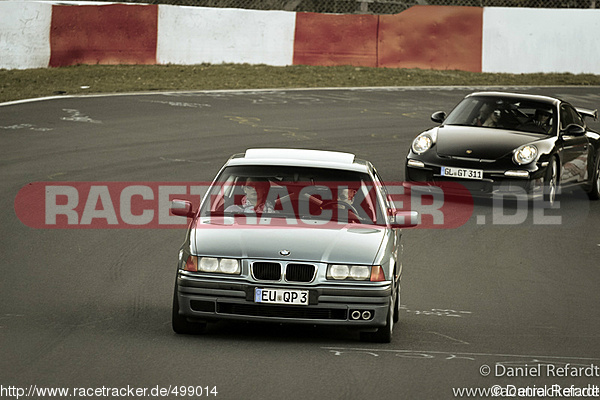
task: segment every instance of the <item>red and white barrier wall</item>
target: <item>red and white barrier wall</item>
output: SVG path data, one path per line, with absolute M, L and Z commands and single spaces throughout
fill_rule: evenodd
M 301 64 L 331 66 L 338 65 L 518 73 L 541 72 L 600 73 L 600 10 L 503 8 L 456 7 L 444 6 L 415 6 L 397 15 L 343 15 L 135 4 L 77 3 L 71 5 L 29 1 L 0 1 L 0 68 L 19 69 L 80 64 L 157 64 L 244 63 L 280 66 Z

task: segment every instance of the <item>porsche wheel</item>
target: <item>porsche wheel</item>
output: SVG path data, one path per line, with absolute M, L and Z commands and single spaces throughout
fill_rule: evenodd
M 596 156 L 596 161 L 594 171 L 591 189 L 588 193 L 589 198 L 593 200 L 600 200 L 600 151 Z
M 543 188 L 543 198 L 546 203 L 552 208 L 554 207 L 557 199 L 559 188 L 558 165 L 556 159 L 553 159 L 547 169 L 546 173 L 544 177 Z

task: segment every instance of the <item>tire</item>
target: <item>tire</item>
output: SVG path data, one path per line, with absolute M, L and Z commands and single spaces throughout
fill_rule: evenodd
M 397 287 L 396 298 L 394 307 L 393 320 L 394 324 L 399 322 L 400 312 L 400 304 L 401 306 L 400 299 L 401 299 L 400 295 L 401 291 L 400 288 L 400 284 L 398 281 Z
M 544 177 L 543 188 L 543 200 L 552 208 L 555 206 L 559 191 L 559 187 L 558 164 L 556 160 L 557 159 L 553 159 L 547 169 Z
M 591 189 L 588 193 L 589 198 L 592 200 L 600 200 L 600 151 L 596 156 L 596 160 L 594 172 L 594 176 L 592 178 L 592 185 Z
M 390 297 L 390 303 L 388 313 L 386 319 L 386 325 L 380 327 L 374 332 L 361 332 L 360 337 L 361 341 L 371 342 L 378 343 L 390 343 L 393 335 L 394 319 L 395 318 L 394 313 L 395 305 L 392 297 Z
M 172 311 L 172 328 L 175 333 L 180 334 L 200 334 L 205 332 L 207 326 L 206 322 L 191 322 L 184 316 L 179 313 L 179 305 L 177 293 L 177 285 L 176 283 L 174 291 Z

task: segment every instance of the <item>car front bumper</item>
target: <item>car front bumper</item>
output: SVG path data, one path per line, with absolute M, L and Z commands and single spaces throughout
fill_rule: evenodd
M 494 195 L 503 195 L 536 197 L 542 195 L 543 175 L 545 170 L 527 171 L 530 175 L 526 177 L 517 177 L 507 176 L 506 170 L 487 168 L 483 165 L 467 166 L 466 168 L 483 169 L 483 179 L 470 179 L 450 178 L 441 175 L 441 165 L 431 164 L 426 164 L 422 167 L 415 167 L 405 164 L 405 181 L 404 186 L 414 191 L 427 192 L 434 186 L 440 187 L 446 194 L 480 197 L 486 197 Z
M 226 319 L 233 320 L 312 324 L 317 325 L 339 325 L 365 329 L 384 326 L 390 306 L 392 290 L 391 282 L 380 282 L 367 285 L 346 284 L 341 283 L 331 284 L 293 285 L 250 281 L 242 279 L 229 279 L 225 277 L 208 278 L 179 270 L 177 278 L 177 292 L 180 314 L 191 320 L 205 321 Z M 309 305 L 288 305 L 255 303 L 254 298 L 255 288 L 275 288 L 309 290 Z

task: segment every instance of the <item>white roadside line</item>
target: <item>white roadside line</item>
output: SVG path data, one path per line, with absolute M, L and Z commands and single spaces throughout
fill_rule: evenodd
M 571 85 L 563 86 L 531 86 L 523 85 L 517 86 L 502 85 L 498 86 L 408 86 L 352 87 L 292 88 L 239 89 L 205 90 L 179 90 L 158 91 L 136 92 L 110 93 L 67 95 L 60 95 L 18 100 L 0 103 L 0 107 L 14 105 L 43 101 L 61 99 L 88 98 L 106 97 L 129 96 L 166 95 L 175 94 L 187 94 L 236 93 L 275 92 L 298 91 L 399 91 L 458 90 L 493 90 L 510 89 L 514 90 L 521 89 L 542 88 L 546 89 L 559 88 L 600 88 L 600 86 L 575 86 Z

